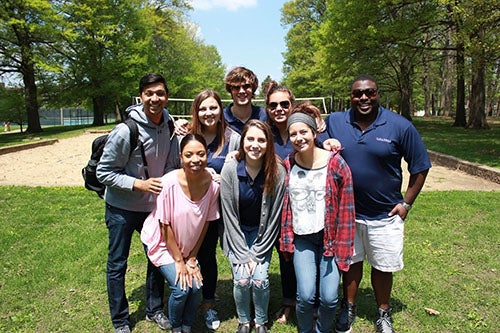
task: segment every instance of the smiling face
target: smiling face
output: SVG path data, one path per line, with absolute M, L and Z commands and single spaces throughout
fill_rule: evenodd
M 144 107 L 144 111 L 147 117 L 152 121 L 157 124 L 159 124 L 162 118 L 163 110 L 166 106 L 168 101 L 168 94 L 163 83 L 159 82 L 145 86 L 140 96 L 142 102 Z
M 266 152 L 267 146 L 267 139 L 265 133 L 260 129 L 254 126 L 251 126 L 246 133 L 243 142 L 243 148 L 247 160 L 251 160 L 256 161 L 263 160 Z
M 368 80 L 361 80 L 353 83 L 351 87 L 351 105 L 352 109 L 356 111 L 357 116 L 364 118 L 371 118 L 375 117 L 378 112 L 379 102 L 379 96 L 377 86 L 375 82 Z
M 207 161 L 206 150 L 202 143 L 196 140 L 189 140 L 183 148 L 181 154 L 181 159 L 184 169 L 186 173 L 198 173 L 203 171 L 207 165 Z
M 253 98 L 252 84 L 248 81 L 244 82 L 240 82 L 239 84 L 232 84 L 231 87 L 231 94 L 233 101 L 235 105 L 243 106 L 251 104 L 252 96 Z
M 300 122 L 295 122 L 289 126 L 288 130 L 290 142 L 291 142 L 294 149 L 298 152 L 303 152 L 314 149 L 315 145 L 316 134 L 313 131 L 310 126 L 304 123 Z
M 212 127 L 217 125 L 220 120 L 221 114 L 221 109 L 217 101 L 214 97 L 209 97 L 202 101 L 198 109 L 198 117 L 201 125 L 208 127 Z
M 291 102 L 290 100 L 290 96 L 287 92 L 283 91 L 277 91 L 270 95 L 269 100 L 267 105 L 268 115 L 270 119 L 275 125 L 280 124 L 286 124 L 290 111 Z

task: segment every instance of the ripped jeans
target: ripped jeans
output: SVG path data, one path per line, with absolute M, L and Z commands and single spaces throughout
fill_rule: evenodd
M 264 261 L 256 266 L 252 275 L 250 276 L 244 266 L 239 264 L 234 264 L 232 254 L 229 254 L 229 258 L 232 268 L 234 286 L 233 287 L 233 292 L 239 323 L 248 323 L 252 320 L 251 315 L 251 307 L 252 297 L 255 311 L 255 324 L 262 325 L 268 322 L 268 309 L 270 297 L 270 291 L 268 271 L 272 255 L 272 247 Z M 242 230 L 245 236 L 247 246 L 250 248 L 257 236 L 258 231 L 258 227 L 252 228 L 242 226 Z

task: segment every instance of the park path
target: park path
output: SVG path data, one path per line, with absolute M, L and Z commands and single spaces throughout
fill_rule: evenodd
M 78 136 L 60 140 L 54 144 L 0 155 L 0 185 L 52 186 L 83 186 L 81 170 L 86 164 L 89 158 L 91 144 L 94 139 L 103 134 L 86 132 Z M 428 191 L 463 190 L 500 191 L 500 184 L 495 183 L 479 177 L 469 175 L 461 171 L 453 170 L 433 164 L 423 190 Z M 408 174 L 406 173 L 404 179 L 403 190 L 407 187 Z

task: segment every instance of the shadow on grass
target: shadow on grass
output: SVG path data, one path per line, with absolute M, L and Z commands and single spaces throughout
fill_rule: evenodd
M 237 326 L 237 317 L 233 295 L 233 283 L 232 279 L 224 279 L 219 279 L 217 285 L 217 291 L 215 308 L 217 311 L 222 325 L 226 325 L 235 326 L 228 329 L 233 332 Z M 375 297 L 372 288 L 362 288 L 358 290 L 357 300 L 357 317 L 373 323 L 377 318 Z M 272 329 L 274 325 L 282 326 L 275 322 L 275 315 L 281 307 L 281 294 L 282 296 L 280 275 L 276 273 L 271 273 L 270 277 L 271 295 L 268 314 L 269 317 L 268 328 Z M 133 326 L 139 322 L 145 320 L 145 284 L 133 290 L 129 297 L 129 302 L 134 304 L 138 307 L 131 315 L 131 322 Z M 205 327 L 203 315 L 199 311 L 192 329 L 194 332 L 212 332 Z M 390 303 L 393 313 L 401 312 L 406 306 L 401 300 L 392 297 Z M 295 331 L 297 326 L 295 311 L 292 311 L 292 315 L 287 326 Z M 164 301 L 166 310 L 168 305 L 169 289 L 167 284 Z M 339 286 L 339 304 L 342 297 L 342 285 Z M 225 328 L 224 332 L 228 331 Z
M 374 294 L 373 289 L 369 288 L 360 288 L 357 295 L 356 299 L 357 311 L 357 317 L 362 318 L 368 321 L 373 322 L 378 318 L 377 307 Z M 397 298 L 391 297 L 390 302 L 391 309 L 393 314 L 396 313 L 401 312 L 406 306 L 401 300 Z M 342 284 L 339 291 L 339 304 L 342 297 Z

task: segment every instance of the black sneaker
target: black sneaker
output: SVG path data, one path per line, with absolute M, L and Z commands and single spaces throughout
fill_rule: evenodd
M 171 325 L 169 320 L 167 316 L 161 311 L 155 314 L 151 317 L 147 315 L 146 316 L 146 321 L 153 322 L 154 322 L 163 330 L 167 330 L 171 329 Z
M 392 322 L 391 309 L 383 309 L 379 308 L 378 311 L 378 318 L 376 322 L 376 332 L 379 333 L 395 333 L 395 331 L 393 328 Z
M 356 305 L 347 301 L 344 298 L 341 303 L 341 308 L 339 316 L 336 325 L 335 329 L 336 333 L 352 333 L 352 326 L 355 320 L 356 314 Z
M 251 329 L 249 323 L 245 324 L 239 323 L 238 328 L 237 327 L 236 333 L 250 333 Z

